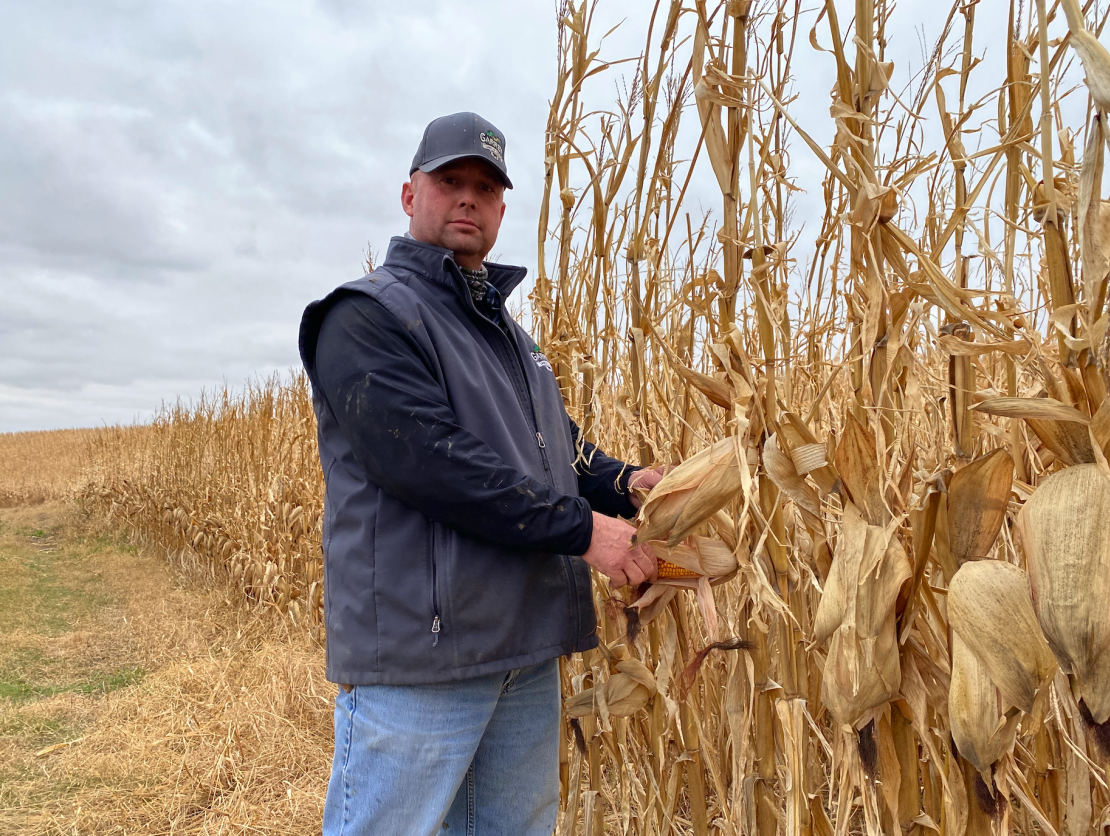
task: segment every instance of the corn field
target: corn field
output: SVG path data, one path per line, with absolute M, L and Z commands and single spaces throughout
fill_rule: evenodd
M 271 609 L 296 623 L 320 627 L 323 617 L 321 531 L 323 484 L 315 442 L 315 426 L 307 377 L 296 376 L 288 384 L 275 377 L 233 394 L 225 389 L 192 405 L 179 404 L 162 410 L 150 426 L 103 429 L 90 444 L 87 480 L 81 498 L 131 529 L 140 540 L 169 549 L 180 565 L 239 590 L 260 609 Z
M 594 586 L 602 646 L 564 663 L 563 801 L 557 834 L 685 834 L 1101 834 L 1110 832 L 1110 421 L 1106 302 L 1110 257 L 1110 204 L 1101 198 L 1110 90 L 1110 56 L 1096 39 L 1105 21 L 1093 3 L 958 3 L 945 10 L 942 35 L 909 85 L 896 90 L 889 31 L 900 12 L 891 2 L 820 3 L 807 33 L 800 4 L 779 0 L 657 0 L 637 58 L 607 57 L 594 24 L 597 2 L 559 7 L 558 72 L 547 129 L 530 324 L 554 367 L 570 413 L 601 448 L 638 465 L 676 465 L 643 502 L 636 535 L 669 569 L 658 582 L 636 590 Z M 321 483 L 307 383 L 299 376 L 167 411 L 149 428 L 103 430 L 95 441 L 86 500 L 278 615 L 319 631 Z M 815 135 L 796 115 L 794 62 L 803 49 L 830 94 L 831 136 Z M 824 201 L 816 229 L 795 225 L 801 189 Z M 987 79 L 974 37 L 1004 50 L 1003 75 Z M 796 171 L 816 166 L 821 182 L 800 183 Z
M 76 429 L 14 433 L 0 433 L 0 508 L 37 503 L 52 499 L 62 499 L 72 495 L 84 483 L 84 469 L 87 465 L 89 445 L 96 434 L 96 430 Z

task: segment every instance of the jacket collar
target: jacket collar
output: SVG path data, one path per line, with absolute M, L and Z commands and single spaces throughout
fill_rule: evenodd
M 403 236 L 394 236 L 390 241 L 383 267 L 412 271 L 434 282 L 459 290 L 465 283 L 450 250 Z M 504 297 L 508 296 L 526 276 L 528 270 L 523 267 L 484 262 L 489 274 L 489 281 Z

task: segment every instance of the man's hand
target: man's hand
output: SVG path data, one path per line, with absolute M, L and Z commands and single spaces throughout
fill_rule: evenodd
M 632 546 L 631 539 L 635 532 L 634 527 L 620 520 L 594 512 L 592 539 L 588 550 L 582 557 L 585 562 L 610 578 L 613 586 L 638 585 L 647 580 L 656 580 L 658 561 L 639 546 Z
M 649 491 L 663 479 L 666 469 L 663 465 L 653 469 L 641 469 L 632 474 L 629 480 L 629 498 L 632 504 L 638 509 L 642 506 L 642 496 L 636 491 Z

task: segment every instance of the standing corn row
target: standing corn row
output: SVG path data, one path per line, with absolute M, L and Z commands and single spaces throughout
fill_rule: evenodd
M 1049 20 L 1011 6 L 1005 79 L 986 95 L 972 39 L 984 10 L 956 3 L 916 88 L 893 89 L 896 68 L 887 56 L 891 5 L 858 0 L 847 32 L 832 1 L 824 4 L 808 41 L 826 54 L 835 134 L 826 145 L 807 132 L 792 108 L 791 67 L 799 21 L 796 6 L 695 1 L 674 19 L 674 4 L 656 3 L 647 41 L 629 96 L 599 119 L 581 81 L 608 69 L 589 45 L 597 4 L 565 7 L 560 91 L 575 87 L 575 105 L 553 102 L 550 136 L 576 138 L 556 160 L 564 214 L 554 237 L 563 255 L 549 294 L 568 303 L 534 307 L 541 331 L 574 338 L 558 343 L 569 408 L 591 414 L 592 439 L 630 461 L 681 465 L 651 493 L 638 518 L 638 535 L 662 562 L 659 582 L 644 590 L 598 589 L 604 647 L 565 666 L 570 730 L 561 832 L 694 833 L 1086 832 L 1110 820 L 1101 700 L 1110 651 L 1110 629 L 1087 609 L 1110 596 L 1098 526 L 1110 430 L 1098 354 L 1108 261 L 1101 248 L 1101 119 L 1092 123 L 1080 188 L 1082 254 L 1073 245 L 1076 182 L 1070 135 L 1056 110 L 1068 45 L 1041 37 Z M 804 155 L 824 168 L 826 212 L 811 251 L 791 228 L 794 162 Z M 1092 587 L 1081 592 L 1044 575 L 1062 563 L 1062 525 Z M 722 193 L 721 213 L 692 218 L 682 200 L 711 181 Z M 1000 114 L 987 141 L 977 112 L 994 97 Z M 635 663 L 639 686 L 632 701 L 618 696 Z M 940 131 L 932 136 L 920 121 L 935 102 Z M 1073 469 L 1085 474 L 1083 486 L 1052 487 Z M 623 180 L 629 159 L 640 159 L 638 180 Z M 1083 11 L 1068 7 L 1072 32 L 1081 31 Z M 1072 518 L 1058 506 L 1078 491 Z
M 150 427 L 102 429 L 90 443 L 91 474 L 82 494 L 86 503 L 129 527 L 143 540 L 166 548 L 185 566 L 239 590 L 255 607 L 271 609 L 296 624 L 321 625 L 323 600 L 320 525 L 323 507 L 322 483 L 315 443 L 315 429 L 307 380 L 301 375 L 286 384 L 274 378 L 235 396 L 225 390 L 192 406 L 178 405 L 163 410 Z

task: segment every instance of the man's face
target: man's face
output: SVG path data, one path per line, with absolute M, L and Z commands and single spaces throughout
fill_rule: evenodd
M 464 159 L 443 166 L 429 173 L 414 172 L 411 181 L 403 185 L 401 206 L 410 218 L 410 234 L 418 240 L 453 250 L 456 261 L 462 266 L 477 270 L 494 245 L 505 209 L 503 182 L 493 166 L 476 159 Z

